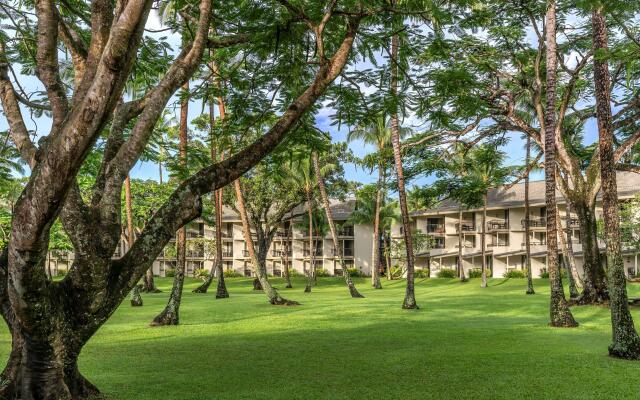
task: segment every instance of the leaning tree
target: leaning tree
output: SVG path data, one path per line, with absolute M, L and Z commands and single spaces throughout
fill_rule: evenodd
M 37 399 L 84 399 L 99 392 L 79 371 L 77 360 L 84 345 L 109 318 L 179 228 L 201 214 L 201 196 L 233 182 L 268 154 L 283 138 L 345 68 L 362 18 L 379 11 L 354 2 L 306 5 L 303 9 L 283 0 L 279 6 L 261 2 L 239 2 L 237 6 L 215 9 L 217 35 L 209 35 L 213 1 L 185 2 L 182 12 L 187 38 L 177 55 L 147 44 L 154 42 L 144 31 L 154 3 L 150 0 L 73 2 L 56 3 L 49 0 L 37 0 L 33 10 L 18 2 L 2 8 L 2 19 L 21 40 L 9 40 L 4 31 L 0 38 L 0 99 L 13 143 L 32 170 L 30 177 L 14 207 L 10 242 L 0 261 L 0 309 L 12 335 L 12 350 L 2 377 L 0 395 L 10 398 Z M 236 67 L 247 76 L 272 72 L 271 81 L 280 82 L 282 106 L 280 116 L 265 135 L 224 161 L 209 165 L 184 180 L 147 223 L 129 250 L 120 259 L 111 259 L 121 234 L 121 193 L 123 181 L 144 150 L 165 107 L 174 94 L 201 66 L 205 48 L 226 48 L 238 45 L 246 62 Z M 74 246 L 76 256 L 67 276 L 61 281 L 50 281 L 44 269 L 51 226 L 59 217 Z M 79 169 L 99 138 L 103 148 L 101 165 L 89 198 L 81 196 L 76 179 Z M 163 71 L 149 80 L 145 94 L 128 102 L 122 91 L 131 74 L 142 73 L 145 65 L 162 66 Z M 23 117 L 24 108 L 43 111 L 50 120 L 50 130 L 35 144 Z M 13 71 L 20 65 L 34 65 L 22 72 L 33 71 L 44 89 L 43 96 L 26 97 Z M 303 62 L 306 74 L 290 83 L 287 66 Z M 270 89 L 245 85 L 246 97 L 254 99 Z M 248 111 L 258 116 L 268 103 L 255 100 Z M 60 62 L 61 54 L 69 54 L 69 62 Z

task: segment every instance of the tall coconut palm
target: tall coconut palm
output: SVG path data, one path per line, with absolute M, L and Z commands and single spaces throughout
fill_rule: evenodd
M 237 208 L 240 215 L 242 225 L 243 235 L 251 261 L 251 264 L 262 289 L 267 296 L 269 301 L 273 305 L 298 305 L 299 303 L 281 297 L 277 290 L 271 285 L 268 279 L 266 271 L 266 266 L 258 259 L 251 233 L 251 229 L 245 203 L 244 197 L 240 180 L 235 180 L 234 186 Z
M 372 286 L 376 289 L 382 289 L 380 281 L 379 271 L 381 262 L 379 257 L 380 227 L 380 210 L 382 206 L 382 202 L 386 195 L 385 193 L 387 166 L 385 158 L 385 151 L 390 147 L 391 133 L 391 128 L 388 120 L 382 113 L 370 124 L 359 127 L 349 132 L 346 140 L 350 142 L 360 140 L 367 144 L 376 146 L 377 153 L 375 155 L 378 173 L 376 196 L 376 205 L 373 223 L 373 241 L 372 268 Z
M 359 293 L 354 284 L 346 267 L 344 260 L 344 254 L 342 246 L 338 240 L 337 232 L 330 205 L 322 173 L 322 169 L 320 167 L 317 151 L 312 151 L 311 157 L 316 179 L 321 196 L 323 207 L 325 211 L 331 234 L 334 248 L 337 250 L 339 260 L 346 283 L 353 298 L 361 298 L 365 297 Z M 378 264 L 373 264 L 373 269 L 378 270 Z M 374 253 L 376 253 L 374 246 Z M 378 284 L 380 284 L 379 279 L 378 280 Z
M 524 179 L 524 221 L 525 237 L 525 257 L 527 276 L 527 287 L 526 294 L 531 295 L 536 294 L 533 285 L 531 261 L 530 230 L 529 206 L 530 184 L 530 173 L 531 153 L 531 139 L 529 135 L 527 135 L 526 142 L 526 146 L 525 165 L 526 171 Z
M 172 288 L 168 302 L 164 310 L 154 318 L 150 326 L 179 325 L 179 310 L 181 303 L 186 265 L 186 227 L 182 226 L 178 231 L 176 240 L 177 260 L 174 279 Z M 179 135 L 179 161 L 181 169 L 187 169 L 188 118 L 189 96 L 183 96 L 181 102 L 180 110 Z M 187 81 L 182 88 L 187 94 L 189 91 L 189 83 Z
M 556 0 L 547 0 L 546 25 L 546 105 L 544 133 L 545 179 L 545 193 L 547 216 L 547 266 L 549 274 L 551 291 L 550 296 L 550 325 L 556 327 L 572 327 L 578 326 L 567 304 L 562 284 L 558 261 L 558 251 L 556 199 L 556 156 L 555 151 L 556 129 L 557 125 L 556 118 L 556 88 L 557 66 L 556 19 Z
M 614 357 L 629 359 L 640 359 L 640 338 L 636 330 L 628 305 L 628 299 L 622 254 L 617 185 L 614 152 L 613 146 L 614 142 L 611 103 L 611 80 L 607 57 L 595 57 L 594 62 L 594 75 L 596 107 L 599 135 L 599 153 L 602 184 L 602 200 L 609 276 L 611 320 L 612 324 L 612 342 L 609 347 L 609 354 Z M 592 12 L 593 54 L 609 54 L 608 35 L 604 7 L 601 3 L 597 3 Z

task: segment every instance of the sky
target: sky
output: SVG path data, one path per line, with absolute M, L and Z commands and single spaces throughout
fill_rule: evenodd
M 316 116 L 316 125 L 320 130 L 330 133 L 333 141 L 338 142 L 345 141 L 350 128 L 346 126 L 339 127 L 331 125 L 333 110 L 325 106 L 320 109 Z M 523 165 L 525 155 L 524 142 L 520 137 L 520 133 L 510 133 L 508 142 L 503 148 L 507 156 L 507 165 Z M 377 174 L 360 168 L 353 164 L 348 163 L 344 166 L 346 180 L 356 181 L 364 184 L 376 182 Z M 158 166 L 147 162 L 140 162 L 130 171 L 133 178 L 159 180 Z M 28 129 L 36 131 L 39 136 L 48 133 L 50 122 L 48 118 L 44 117 L 37 118 L 29 114 L 28 110 L 23 107 L 23 113 Z M 21 76 L 17 70 L 19 77 L 20 83 L 27 92 L 43 89 L 40 82 L 33 77 Z M 359 142 L 351 142 L 349 147 L 357 157 L 362 157 L 375 150 L 372 146 Z M 590 143 L 597 140 L 597 130 L 594 121 L 589 121 L 586 128 L 585 142 Z M 163 28 L 156 14 L 152 12 L 146 28 L 157 30 Z M 202 109 L 201 104 L 193 102 L 189 111 L 189 120 L 193 119 L 199 115 Z M 425 177 L 409 182 L 409 186 L 429 184 L 433 179 L 429 177 Z M 163 32 L 157 36 L 169 34 L 169 41 L 176 52 L 179 47 L 179 38 L 173 37 L 167 32 Z M 3 115 L 0 115 L 0 131 L 8 129 L 7 122 Z M 532 179 L 542 179 L 542 172 L 534 172 Z M 354 68 L 366 68 L 367 64 L 354 66 Z M 169 104 L 176 104 L 173 100 Z M 177 113 L 177 108 L 172 112 Z M 324 104 L 330 104 L 326 100 Z

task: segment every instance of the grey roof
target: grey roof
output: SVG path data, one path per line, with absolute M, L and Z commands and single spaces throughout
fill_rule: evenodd
M 330 199 L 330 203 L 333 219 L 339 221 L 348 219 L 354 211 L 356 202 L 355 199 L 346 199 L 344 202 L 336 199 Z M 239 221 L 240 219 L 239 215 L 231 207 L 225 206 L 223 208 L 223 220 L 228 222 L 233 221 Z M 303 215 L 306 211 L 306 203 L 296 207 L 293 211 L 286 216 L 285 219 L 291 216 Z
M 524 183 L 518 183 L 509 188 L 504 186 L 489 190 L 487 205 L 488 209 L 516 207 L 524 205 Z M 633 196 L 640 191 L 640 174 L 629 172 L 617 172 L 618 195 L 622 198 L 628 198 Z M 545 203 L 545 181 L 530 181 L 529 202 L 531 206 L 542 205 Z M 444 200 L 438 206 L 431 209 L 412 212 L 411 215 L 416 216 L 458 211 L 459 207 L 458 203 L 452 200 Z M 565 202 L 563 196 L 556 190 L 557 201 L 562 204 Z

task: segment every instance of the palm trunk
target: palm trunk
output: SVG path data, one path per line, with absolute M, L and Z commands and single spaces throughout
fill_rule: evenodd
M 407 256 L 407 280 L 405 296 L 402 309 L 419 309 L 415 300 L 414 277 L 414 256 L 410 222 L 406 197 L 406 193 L 401 153 L 399 119 L 396 106 L 391 117 L 391 138 L 398 185 L 398 191 L 403 229 L 403 233 Z M 399 39 L 397 34 L 392 36 L 391 53 L 391 94 L 395 101 L 397 97 L 398 87 L 398 57 Z
M 457 261 L 458 267 L 459 277 L 461 282 L 466 282 L 467 280 L 464 269 L 463 262 L 463 230 L 462 223 L 463 213 L 461 207 L 458 214 L 459 218 L 458 227 L 458 263 Z
M 167 304 L 164 310 L 154 318 L 150 325 L 152 326 L 175 325 L 179 325 L 179 310 L 181 303 L 186 265 L 186 229 L 183 225 L 178 231 L 176 240 L 177 254 L 177 264 L 171 293 Z M 187 95 L 181 102 L 179 144 L 179 154 L 181 167 L 186 169 L 187 163 L 188 119 L 188 110 L 189 100 Z M 183 85 L 183 90 L 189 91 L 189 84 L 188 82 Z
M 234 187 L 237 200 L 237 205 L 242 224 L 244 240 L 245 240 L 253 268 L 262 289 L 267 296 L 270 303 L 274 305 L 285 305 L 289 306 L 294 305 L 299 305 L 298 302 L 293 301 L 282 298 L 278 293 L 276 289 L 271 286 L 265 271 L 261 266 L 260 262 L 256 253 L 255 247 L 251 235 L 249 221 L 246 209 L 240 181 L 236 180 L 234 183 Z
M 628 299 L 621 245 L 619 213 L 613 144 L 613 133 L 611 109 L 610 86 L 610 77 L 607 59 L 596 58 L 594 60 L 594 72 L 596 107 L 599 135 L 599 151 L 602 188 L 602 201 L 608 264 L 610 295 L 610 302 L 612 329 L 612 343 L 609 347 L 609 354 L 614 357 L 629 359 L 640 359 L 640 338 L 637 334 L 631 314 L 628 307 Z M 608 43 L 606 22 L 601 5 L 597 5 L 592 14 L 593 36 L 593 45 L 595 54 L 608 52 Z
M 547 0 L 546 27 L 546 57 L 547 101 L 545 117 L 544 135 L 545 175 L 545 192 L 547 215 L 547 266 L 549 274 L 551 294 L 550 305 L 550 325 L 556 327 L 574 327 L 578 325 L 571 313 L 566 301 L 559 271 L 558 258 L 556 211 L 556 163 L 555 150 L 556 128 L 556 96 L 555 92 L 556 86 L 557 62 L 556 47 L 556 0 Z
M 576 303 L 581 305 L 592 304 L 603 304 L 609 301 L 609 294 L 607 288 L 604 270 L 602 266 L 600 252 L 598 245 L 597 223 L 595 213 L 595 203 L 582 199 L 574 199 L 571 204 L 572 208 L 576 212 L 580 226 L 580 230 L 583 258 L 583 269 L 584 273 L 583 282 L 583 291 Z
M 393 278 L 391 270 L 392 265 L 391 264 L 390 243 L 389 235 L 385 232 L 383 236 L 383 242 L 386 265 L 387 266 L 386 271 L 387 280 L 392 280 Z
M 483 202 L 484 202 L 483 211 L 482 221 L 481 236 L 481 255 L 482 259 L 481 268 L 481 287 L 485 289 L 488 285 L 487 281 L 487 277 L 486 246 L 486 230 L 487 208 L 488 195 L 485 191 Z
M 283 267 L 284 275 L 286 283 L 286 288 L 293 288 L 291 281 L 290 273 L 289 268 L 289 252 L 292 251 L 291 246 L 291 231 L 292 229 L 290 224 L 286 231 L 285 244 L 284 266 Z
M 380 237 L 380 210 L 382 205 L 383 193 L 384 167 L 382 163 L 379 163 L 378 168 L 378 179 L 376 195 L 376 201 L 373 231 L 372 258 L 372 286 L 376 289 L 383 289 L 380 280 Z
M 312 152 L 312 160 L 315 173 L 323 204 L 330 229 L 331 234 L 334 247 L 337 251 L 339 260 L 348 289 L 352 298 L 360 298 L 365 297 L 357 291 L 349 272 L 345 265 L 344 258 L 343 248 L 339 245 L 337 232 L 330 205 L 329 200 L 323 178 L 320 171 L 318 156 L 316 152 Z M 375 269 L 377 269 L 377 264 L 374 264 Z M 378 280 L 378 286 L 380 283 L 378 278 Z
M 307 282 L 304 290 L 305 294 L 310 292 L 313 285 L 314 279 L 315 265 L 315 256 L 313 234 L 313 214 L 312 201 L 309 187 L 305 191 L 307 202 L 308 224 L 308 234 L 309 252 L 310 264 L 309 268 L 307 272 Z
M 526 153 L 525 160 L 525 166 L 528 170 L 525 176 L 524 211 L 525 244 L 527 280 L 527 289 L 526 294 L 531 295 L 535 294 L 533 283 L 531 261 L 530 233 L 529 209 L 530 171 L 530 161 L 531 139 L 529 135 L 527 135 Z

